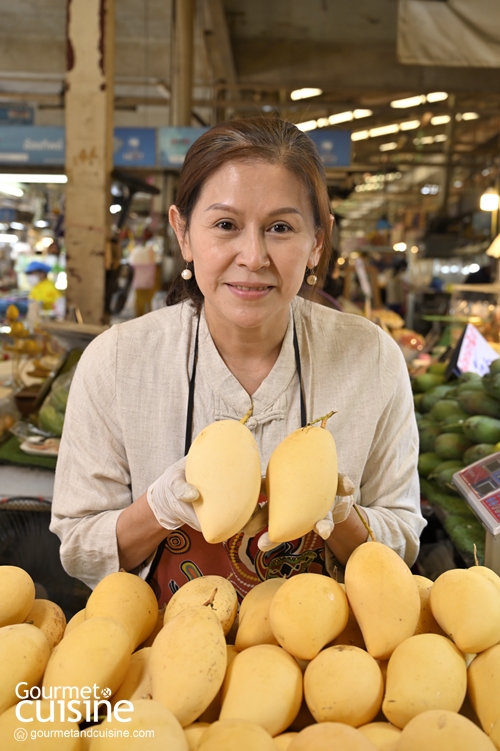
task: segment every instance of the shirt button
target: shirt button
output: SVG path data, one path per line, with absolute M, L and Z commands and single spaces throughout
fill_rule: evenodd
M 255 418 L 251 417 L 247 420 L 246 425 L 250 430 L 256 428 L 257 424 L 257 422 Z

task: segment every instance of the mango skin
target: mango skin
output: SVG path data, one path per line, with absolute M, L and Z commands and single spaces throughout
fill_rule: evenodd
M 368 653 L 376 659 L 388 659 L 398 644 L 414 634 L 420 615 L 420 598 L 417 585 L 410 570 L 404 561 L 390 548 L 378 542 L 366 542 L 356 548 L 348 559 L 345 569 L 345 585 L 348 601 L 363 635 Z
M 202 735 L 196 747 L 196 751 L 276 751 L 276 745 L 273 739 L 263 727 L 254 723 L 240 719 L 220 720 L 213 723 Z
M 19 701 L 16 692 L 17 683 L 26 682 L 26 686 L 21 687 L 23 693 L 38 684 L 42 677 L 50 655 L 50 649 L 47 639 L 41 630 L 34 625 L 22 623 L 23 624 L 13 624 L 0 628 L 0 663 L 1 667 L 0 680 L 0 714 Z
M 393 725 L 402 728 L 416 715 L 431 709 L 443 709 L 458 712 L 463 704 L 467 689 L 467 674 L 464 656 L 452 642 L 444 636 L 436 634 L 418 634 L 407 639 L 397 646 L 388 662 L 386 688 L 382 709 L 385 716 Z
M 50 600 L 42 599 L 35 599 L 32 607 L 26 619 L 26 623 L 31 623 L 41 630 L 45 635 L 48 641 L 51 650 L 61 641 L 65 633 L 66 625 L 66 618 L 64 613 L 60 606 Z
M 432 580 L 420 575 L 414 575 L 414 579 L 417 584 L 420 598 L 420 616 L 415 630 L 415 634 L 426 633 L 433 633 L 445 635 L 442 629 L 434 618 L 430 605 L 430 591 L 433 584 Z
M 430 592 L 430 603 L 433 615 L 443 630 L 455 643 L 462 652 L 477 654 L 500 642 L 500 594 L 494 583 L 472 569 L 451 569 L 441 574 L 434 583 Z
M 182 585 L 167 603 L 164 614 L 164 625 L 170 620 L 187 607 L 204 606 L 207 601 L 211 600 L 210 608 L 218 617 L 225 635 L 229 633 L 237 615 L 238 603 L 236 590 L 229 580 L 217 575 L 207 575 L 194 578 Z
M 271 602 L 269 614 L 271 629 L 279 644 L 297 659 L 312 660 L 323 647 L 341 633 L 347 625 L 349 614 L 349 609 L 346 596 L 341 586 L 332 579 L 321 574 L 303 573 L 290 578 L 277 590 Z
M 315 426 L 307 426 L 291 432 L 275 449 L 269 460 L 266 475 L 266 489 L 269 505 L 269 520 L 268 531 L 271 541 L 278 543 L 296 539 L 310 532 L 318 521 L 324 518 L 334 503 L 338 484 L 338 464 L 336 446 L 332 434 L 326 429 Z
M 35 586 L 33 581 L 29 574 L 21 568 L 16 566 L 2 565 L 0 568 L 0 627 L 24 622 L 33 605 L 35 598 Z
M 500 643 L 477 655 L 471 663 L 468 670 L 468 694 L 475 712 L 481 723 L 483 729 L 487 734 L 491 733 L 493 727 L 500 719 Z
M 401 730 L 388 722 L 379 721 L 381 722 L 372 722 L 358 728 L 361 733 L 374 744 L 376 748 L 385 751 L 397 751 L 397 745 Z
M 71 737 L 71 733 L 75 731 L 75 722 L 61 721 L 56 708 L 53 721 L 45 722 L 38 720 L 36 715 L 37 709 L 42 718 L 50 718 L 50 701 L 35 701 L 30 705 L 22 705 L 21 716 L 26 720 L 30 720 L 28 724 L 20 721 L 16 715 L 16 705 L 11 707 L 0 715 L 0 735 L 2 751 L 18 751 L 21 744 L 16 738 L 14 732 L 23 726 L 29 733 L 42 731 L 42 735 L 37 737 L 35 742 L 28 738 L 27 742 L 37 751 L 84 751 L 86 747 L 82 738 L 75 736 Z M 51 737 L 43 736 L 43 732 L 47 733 L 48 728 L 56 733 L 60 732 L 60 735 Z M 68 737 L 63 736 L 64 731 L 68 732 Z
M 322 722 L 305 728 L 294 737 L 288 747 L 287 751 L 376 751 L 376 747 L 358 730 L 342 723 L 330 722 Z
M 193 442 L 187 455 L 185 472 L 187 481 L 198 489 L 200 496 L 193 504 L 205 541 L 215 544 L 222 542 L 240 531 L 250 519 L 258 502 L 261 486 L 261 473 L 259 451 L 253 435 L 245 425 L 235 420 L 220 420 L 209 425 L 200 432 Z
M 303 693 L 303 682 L 301 670 L 293 657 L 280 647 L 266 644 L 250 647 L 237 655 L 232 662 L 230 671 L 224 680 L 222 706 L 219 720 L 243 719 L 262 726 L 272 736 L 282 733 L 288 728 L 297 715 L 301 705 Z
M 235 647 L 239 651 L 258 644 L 279 644 L 272 631 L 269 618 L 272 599 L 285 580 L 280 578 L 274 578 L 262 582 L 249 591 L 243 599 L 240 606 L 238 621 L 238 628 L 235 640 Z
M 486 734 L 471 721 L 457 713 L 447 710 L 429 710 L 414 717 L 403 729 L 397 747 L 397 751 L 495 751 L 495 747 Z

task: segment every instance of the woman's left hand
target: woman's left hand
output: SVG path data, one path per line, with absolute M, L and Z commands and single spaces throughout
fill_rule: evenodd
M 334 503 L 332 507 L 325 517 L 317 522 L 314 526 L 314 530 L 322 539 L 327 540 L 332 533 L 335 525 L 344 522 L 348 517 L 354 504 L 354 485 L 346 474 L 338 473 L 338 482 L 337 493 Z M 257 544 L 260 550 L 264 552 L 276 548 L 278 544 L 271 541 L 267 531 L 259 539 Z

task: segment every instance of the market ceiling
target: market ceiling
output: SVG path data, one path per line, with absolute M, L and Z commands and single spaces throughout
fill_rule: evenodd
M 398 0 L 356 0 L 356 4 L 341 0 L 198 0 L 196 7 L 193 124 L 211 123 L 229 116 L 278 113 L 296 122 L 317 121 L 328 130 L 340 128 L 369 133 L 353 143 L 352 166 L 346 170 L 329 170 L 330 181 L 350 192 L 356 173 L 419 169 L 413 181 L 432 183 L 436 165 L 449 161 L 470 174 L 495 161 L 500 131 L 500 77 L 495 67 L 457 67 L 403 64 L 398 59 Z M 0 28 L 0 98 L 9 101 L 27 101 L 37 105 L 39 124 L 63 123 L 66 7 L 64 0 L 0 0 L 4 22 Z M 172 0 L 116 0 L 116 113 L 124 125 L 168 125 Z M 320 88 L 322 95 L 293 102 L 289 93 L 301 87 Z M 391 101 L 420 95 L 421 102 L 395 110 Z M 425 96 L 444 91 L 448 97 L 432 102 Z M 335 123 L 335 116 L 349 117 L 353 113 L 350 119 Z M 387 126 L 394 132 L 375 130 Z

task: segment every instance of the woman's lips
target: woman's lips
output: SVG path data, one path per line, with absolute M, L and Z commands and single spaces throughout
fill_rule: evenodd
M 274 288 L 270 285 L 249 285 L 228 283 L 227 285 L 231 292 L 240 298 L 251 299 L 257 299 L 269 293 Z

